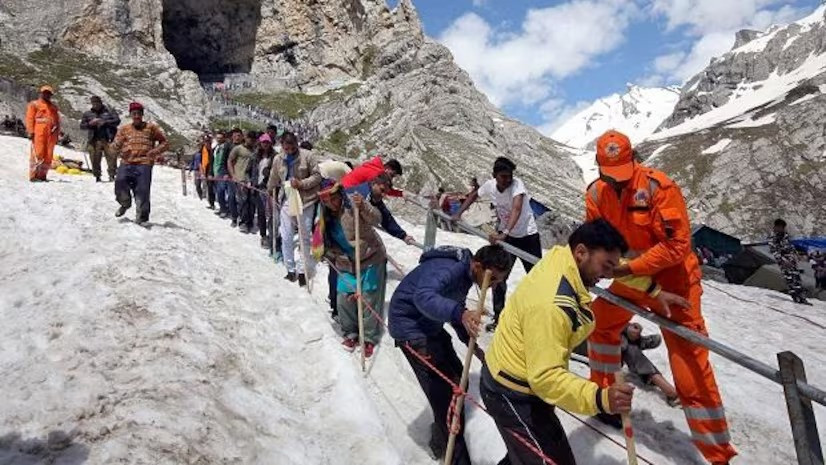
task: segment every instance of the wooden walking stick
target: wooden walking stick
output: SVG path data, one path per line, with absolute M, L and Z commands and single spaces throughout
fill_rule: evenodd
M 355 261 L 356 281 L 357 303 L 357 311 L 359 335 L 359 343 L 361 355 L 361 365 L 363 373 L 366 369 L 366 361 L 364 351 L 365 346 L 364 337 L 363 307 L 362 294 L 361 269 L 361 264 L 360 223 L 360 211 L 357 204 L 353 201 L 353 207 L 355 218 Z
M 444 465 L 451 465 L 455 446 L 456 436 L 454 432 L 458 430 L 463 410 L 464 400 L 465 395 L 460 395 L 456 401 L 455 411 L 453 413 L 450 435 L 448 441 L 445 457 Z M 470 337 L 467 348 L 462 375 L 461 374 L 460 386 L 463 392 L 467 390 L 469 373 L 470 368 L 475 351 L 477 342 L 475 337 Z M 491 270 L 486 270 L 484 276 L 476 312 L 481 317 L 485 312 L 485 301 L 491 278 Z
M 628 462 L 629 465 L 638 465 L 633 429 L 629 413 L 623 413 L 621 416 L 624 436 L 625 438 Z M 615 374 L 616 383 L 625 384 L 624 373 L 620 371 Z
M 182 190 L 183 196 L 187 196 L 186 174 L 185 170 L 182 166 L 180 169 L 181 174 Z

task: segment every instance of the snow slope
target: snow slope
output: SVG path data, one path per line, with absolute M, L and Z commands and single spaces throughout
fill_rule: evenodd
M 257 236 L 243 237 L 192 197 L 181 198 L 179 173 L 160 167 L 155 170 L 151 228 L 143 228 L 111 216 L 116 207 L 111 184 L 95 184 L 90 177 L 50 175 L 56 182 L 32 185 L 25 180 L 27 141 L 0 137 L 0 198 L 6 199 L 0 218 L 2 268 L 0 272 L 0 377 L 0 463 L 29 464 L 181 464 L 434 464 L 427 451 L 431 414 L 403 354 L 386 338 L 364 377 L 354 356 L 343 352 L 327 314 L 325 270 L 320 269 L 313 297 L 281 279 L 285 269 L 272 263 L 258 246 Z M 805 359 L 810 382 L 824 387 L 826 304 L 800 308 L 776 292 L 708 282 L 703 296 L 710 334 L 774 365 L 776 351 L 793 350 Z M 713 355 L 741 464 L 790 464 L 795 462 L 781 388 Z M 658 394 L 640 387 L 634 415 L 639 454 L 659 465 L 703 463 L 692 447 L 681 411 L 668 408 Z M 560 414 L 580 464 L 613 465 L 625 463 L 625 452 L 565 413 Z M 469 406 L 467 434 L 474 464 L 497 464 L 505 449 L 489 417 Z M 416 264 L 418 250 L 386 237 L 389 253 L 408 270 Z M 438 242 L 478 248 L 484 242 L 469 236 L 439 232 Z M 669 375 L 664 348 L 648 354 Z M 477 392 L 479 362 L 475 361 L 470 391 Z M 509 281 L 514 285 L 524 274 L 519 264 Z M 388 299 L 400 275 L 392 271 Z M 405 224 L 420 239 L 422 228 Z M 574 363 L 572 369 L 585 375 L 587 368 Z M 816 412 L 823 426 L 826 416 L 819 407 Z
M 615 129 L 627 134 L 633 143 L 641 142 L 656 130 L 659 125 L 671 114 L 679 98 L 679 88 L 647 88 L 629 84 L 627 92 L 623 94 L 614 94 L 597 100 L 568 120 L 551 135 L 552 138 L 569 146 L 580 149 L 593 149 L 596 138 L 609 129 Z

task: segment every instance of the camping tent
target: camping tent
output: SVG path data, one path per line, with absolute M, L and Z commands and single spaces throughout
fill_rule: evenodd
M 740 239 L 737 238 L 705 225 L 697 225 L 692 228 L 692 238 L 693 248 L 705 247 L 711 250 L 717 256 L 730 254 L 735 255 L 739 254 L 743 249 Z
M 761 267 L 765 265 L 771 265 L 775 263 L 774 259 L 768 252 L 765 247 L 750 247 L 743 248 L 743 251 L 736 255 L 722 266 L 725 271 L 726 277 L 730 283 L 737 284 L 742 284 Z

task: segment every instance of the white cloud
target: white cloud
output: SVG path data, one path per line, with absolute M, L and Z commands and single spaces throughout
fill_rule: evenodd
M 741 29 L 750 29 L 763 30 L 773 24 L 787 23 L 804 15 L 804 10 L 796 8 L 791 5 L 796 0 L 653 0 L 650 5 L 650 11 L 656 17 L 665 17 L 669 32 L 682 27 L 686 28 L 685 35 L 692 40 L 689 50 L 662 55 L 656 58 L 652 64 L 653 73 L 640 81 L 650 83 L 683 83 L 706 67 L 712 58 L 723 54 L 730 50 L 734 43 L 736 32 Z
M 571 118 L 592 104 L 590 102 L 580 101 L 568 106 L 562 99 L 553 98 L 544 102 L 539 108 L 540 114 L 544 122 L 535 128 L 544 135 L 550 137 L 560 127 Z
M 551 7 L 529 10 L 518 31 L 498 31 L 476 13 L 468 13 L 455 20 L 438 38 L 452 51 L 457 63 L 469 73 L 478 87 L 487 94 L 493 103 L 500 106 L 511 104 L 533 105 L 551 98 L 555 81 L 572 75 L 593 63 L 597 57 L 616 48 L 624 41 L 626 31 L 637 10 L 635 3 L 625 0 L 574 0 Z

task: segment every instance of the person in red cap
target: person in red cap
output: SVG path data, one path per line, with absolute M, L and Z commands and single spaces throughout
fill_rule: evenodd
M 691 228 L 685 201 L 679 186 L 661 171 L 643 165 L 637 161 L 630 140 L 623 134 L 613 130 L 605 133 L 597 141 L 597 161 L 601 176 L 586 189 L 586 222 L 602 217 L 620 231 L 630 247 L 629 259 L 614 269 L 614 278 L 630 275 L 650 276 L 663 290 L 687 300 L 688 308 L 674 308 L 672 313 L 646 292 L 633 289 L 616 281 L 610 286 L 610 291 L 639 305 L 664 314 L 674 321 L 691 330 L 707 335 L 706 325 L 701 312 L 701 271 L 698 261 L 691 248 Z M 707 349 L 667 331 L 663 334 L 678 395 L 683 406 L 694 444 L 710 463 L 716 465 L 726 464 L 737 454 L 731 443 L 726 417 Z M 592 380 L 604 387 L 613 385 L 615 373 L 621 370 L 621 333 L 632 317 L 631 313 L 602 299 L 597 299 L 592 306 L 596 321 L 596 328 L 589 339 L 588 351 Z M 619 427 L 619 418 L 602 416 L 601 420 Z
M 167 139 L 161 128 L 157 124 L 144 121 L 144 108 L 139 102 L 132 102 L 129 106 L 129 111 L 132 123 L 120 127 L 112 145 L 113 150 L 119 153 L 122 161 L 118 169 L 115 181 L 115 196 L 121 206 L 115 213 L 116 217 L 122 217 L 131 206 L 134 192 L 136 207 L 136 224 L 142 224 L 148 221 L 150 212 L 150 194 L 153 165 L 169 147 Z
M 45 85 L 40 88 L 40 98 L 28 103 L 25 123 L 28 136 L 32 143 L 30 155 L 29 178 L 31 182 L 47 181 L 47 174 L 51 166 L 55 147 L 58 141 L 60 130 L 59 108 L 51 101 L 54 90 L 51 86 Z

